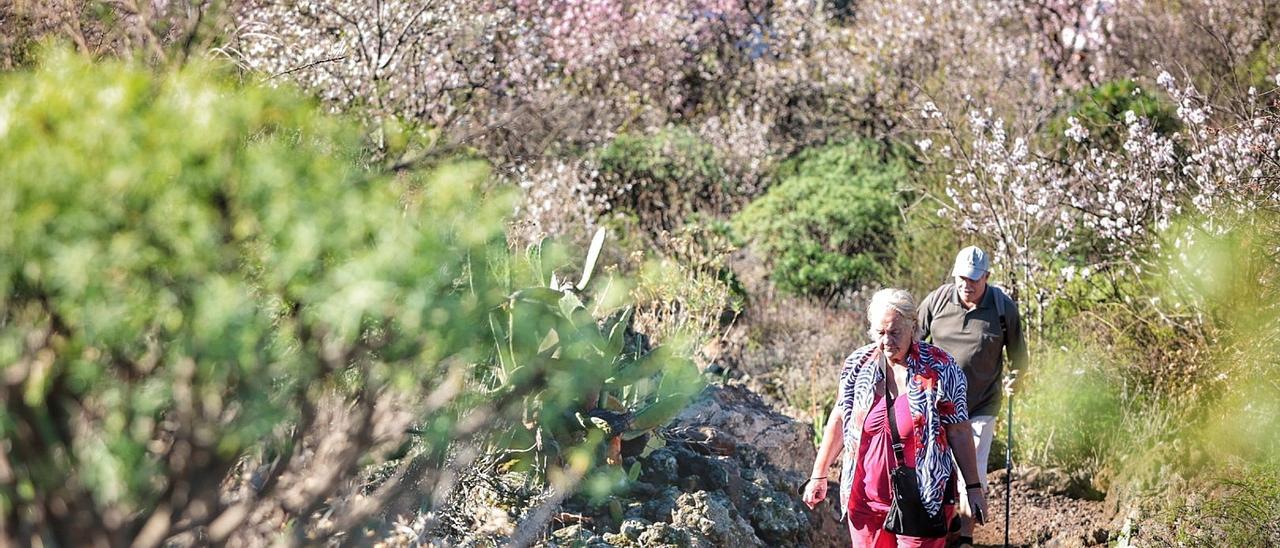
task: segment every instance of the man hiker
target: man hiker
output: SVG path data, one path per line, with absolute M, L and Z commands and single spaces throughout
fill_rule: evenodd
M 922 339 L 940 347 L 952 355 L 966 376 L 970 421 L 974 432 L 979 478 L 964 478 L 966 483 L 980 482 L 985 493 L 987 487 L 986 471 L 996 417 L 1000 411 L 1004 368 L 1003 350 L 1008 353 L 1013 374 L 1021 369 L 1029 359 L 1022 333 L 1017 306 L 1000 288 L 989 284 L 990 258 L 981 248 L 971 246 L 959 251 L 951 273 L 952 280 L 931 292 L 918 307 L 917 313 Z M 962 520 L 957 546 L 972 544 L 973 520 Z

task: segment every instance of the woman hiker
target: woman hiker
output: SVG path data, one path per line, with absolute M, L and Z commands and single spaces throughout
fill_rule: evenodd
M 873 342 L 854 351 L 845 361 L 840 377 L 836 401 L 831 411 L 803 498 L 811 509 L 827 497 L 829 467 L 838 454 L 843 454 L 840 487 L 840 498 L 854 547 L 909 546 L 940 548 L 946 545 L 945 531 L 935 538 L 898 535 L 884 529 L 893 498 L 889 471 L 900 464 L 913 470 L 918 492 L 903 495 L 917 497 L 925 512 L 935 519 L 941 512 L 945 525 L 960 511 L 982 524 L 987 508 L 983 488 L 975 479 L 964 486 L 963 493 L 969 503 L 957 509 L 954 473 L 957 464 L 964 478 L 977 478 L 975 450 L 967 409 L 965 377 L 951 356 L 936 346 L 916 340 L 916 306 L 910 294 L 902 289 L 883 289 L 873 296 L 867 313 Z M 902 445 L 900 454 L 894 451 L 892 424 Z M 892 419 L 886 406 L 892 401 Z

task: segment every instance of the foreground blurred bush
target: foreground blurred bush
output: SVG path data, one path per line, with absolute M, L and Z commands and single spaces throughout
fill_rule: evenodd
M 512 287 L 502 228 L 511 198 L 480 190 L 489 172 L 479 163 L 447 164 L 425 172 L 387 172 L 364 167 L 362 133 L 287 91 L 234 86 L 216 70 L 198 66 L 162 76 L 121 63 L 93 65 L 71 54 L 54 52 L 32 73 L 8 75 L 0 105 L 0 216 L 6 220 L 0 246 L 0 363 L 4 363 L 3 456 L 0 462 L 0 519 L 6 539 L 21 544 L 156 546 L 168 542 L 261 542 L 273 536 L 292 544 L 312 543 L 359 529 L 401 495 L 442 500 L 451 470 L 472 463 L 493 439 L 534 410 L 547 418 L 594 407 L 596 395 L 575 381 L 601 336 L 580 305 L 563 308 L 575 322 L 559 331 L 558 355 L 529 365 L 513 383 L 509 363 L 496 361 L 489 319 Z M 519 355 L 536 355 L 547 325 L 506 324 L 498 334 Z M 595 439 L 581 434 L 569 442 L 586 443 L 573 465 L 590 466 Z M 405 458 L 408 431 L 419 435 L 412 458 Z M 667 360 L 652 358 L 655 371 Z
M 1275 254 L 1278 224 L 1273 213 L 1237 216 L 1213 233 L 1201 231 L 1202 220 L 1191 215 L 1162 234 L 1172 252 L 1163 269 L 1126 282 L 1156 288 L 1145 315 L 1096 294 L 1075 301 L 1076 309 L 1055 311 L 1065 317 L 1045 338 L 1056 347 L 1042 347 L 1014 403 L 1016 463 L 1060 467 L 1107 494 L 1110 510 L 1130 521 L 1120 535 L 1133 545 L 1273 545 L 1280 539 L 1274 524 L 1280 515 L 1275 484 L 1280 434 L 1280 397 L 1273 382 L 1278 361 L 1275 343 L 1280 315 L 1276 294 L 1280 263 Z M 1152 329 L 1162 325 L 1155 303 L 1172 312 L 1196 318 L 1195 329 Z
M 1099 464 L 1110 456 L 1122 432 L 1126 396 L 1124 384 L 1111 382 L 1122 372 L 1118 366 L 1089 349 L 1070 351 L 1063 347 L 1061 352 L 1045 353 L 1028 379 L 1026 397 L 1019 401 L 1017 425 L 1021 454 L 1030 461 L 1039 465 L 1060 466 L 1067 469 L 1096 472 Z
M 120 64 L 93 66 L 70 54 L 53 54 L 34 73 L 8 77 L 0 122 L 0 208 L 8 226 L 0 240 L 1 362 L 6 363 L 3 428 L 7 461 L 1 487 L 7 534 L 23 543 L 43 538 L 66 546 L 120 544 L 137 534 L 140 545 L 155 545 L 177 531 L 208 525 L 208 540 L 226 540 L 249 509 L 220 500 L 217 485 L 244 454 L 259 451 L 269 463 L 251 500 L 286 493 L 282 507 L 299 532 L 307 530 L 311 512 L 342 487 L 360 459 L 403 434 L 410 413 L 427 412 L 440 432 L 453 431 L 448 364 L 475 360 L 476 338 L 469 332 L 499 295 L 491 277 L 469 259 L 501 244 L 505 199 L 478 200 L 477 187 L 487 174 L 482 164 L 458 165 L 395 179 L 357 168 L 361 134 L 288 92 L 227 86 L 215 71 L 197 68 L 161 77 Z M 344 403 L 332 428 L 333 454 L 291 461 L 327 393 Z M 405 400 L 385 409 L 393 393 Z M 428 402 L 423 396 L 433 390 L 445 392 Z

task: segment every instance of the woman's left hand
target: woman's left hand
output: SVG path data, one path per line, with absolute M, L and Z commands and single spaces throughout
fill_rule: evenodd
M 821 502 L 826 498 L 828 486 L 826 478 L 811 479 L 806 483 L 802 498 L 803 502 L 812 510 Z
M 983 489 L 979 486 L 971 489 L 966 490 L 965 500 L 958 505 L 957 511 L 963 517 L 967 517 L 973 519 L 976 524 L 985 524 L 987 515 L 987 503 Z

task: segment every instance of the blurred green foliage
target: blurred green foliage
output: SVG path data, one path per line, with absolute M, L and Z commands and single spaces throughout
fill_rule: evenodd
M 1083 470 L 1095 473 L 1101 464 L 1109 459 L 1117 443 L 1124 446 L 1122 423 L 1133 409 L 1127 407 L 1136 403 L 1123 383 L 1114 383 L 1120 370 L 1111 357 L 1088 348 L 1062 349 L 1041 353 L 1023 383 L 1024 390 L 1015 401 L 1016 446 L 1020 457 L 1041 466 L 1058 466 L 1072 471 Z
M 0 209 L 7 225 L 0 242 L 0 307 L 5 311 L 0 336 L 0 358 L 12 380 L 2 427 L 15 452 L 18 493 L 56 491 L 70 477 L 83 482 L 96 503 L 134 509 L 149 507 L 164 489 L 161 455 L 150 447 L 168 413 L 209 413 L 203 419 L 218 425 L 195 441 L 228 461 L 266 437 L 278 422 L 297 418 L 295 394 L 358 359 L 362 382 L 413 387 L 444 358 L 469 352 L 473 341 L 461 327 L 482 320 L 485 300 L 492 300 L 494 285 L 485 273 L 472 270 L 467 257 L 501 243 L 502 198 L 481 204 L 474 189 L 487 174 L 483 164 L 456 165 L 425 176 L 395 180 L 363 172 L 351 161 L 361 146 L 360 133 L 291 94 L 276 90 L 235 88 L 213 70 L 200 67 L 161 77 L 116 62 L 93 66 L 62 51 L 49 56 L 37 72 L 7 77 L 0 122 Z M 83 412 L 98 419 L 72 428 Z M 17 504 L 34 502 L 19 493 Z
M 772 266 L 772 280 L 779 287 L 794 294 L 829 298 L 877 280 L 884 275 L 900 220 L 897 188 L 907 171 L 906 161 L 872 141 L 855 141 L 805 150 L 781 165 L 778 171 L 779 182 L 741 211 L 733 220 L 734 229 L 746 239 L 753 241 Z
M 1280 386 L 1268 380 L 1280 373 L 1280 351 L 1275 343 L 1280 336 L 1280 260 L 1275 251 L 1280 238 L 1276 214 L 1260 213 L 1237 220 L 1238 224 L 1218 234 L 1206 235 L 1190 224 L 1181 227 L 1185 245 L 1171 269 L 1169 276 L 1176 284 L 1171 289 L 1193 295 L 1196 308 L 1206 315 L 1208 332 L 1213 344 L 1206 355 L 1211 361 L 1202 382 L 1204 408 L 1196 414 L 1204 416 L 1204 426 L 1196 431 L 1196 440 L 1220 455 L 1238 463 L 1266 464 L 1280 469 Z
M 502 363 L 503 391 L 448 390 L 459 367 L 482 380 L 493 352 L 487 318 L 501 303 L 523 303 L 520 292 L 510 298 L 502 218 L 513 208 L 510 194 L 482 191 L 489 169 L 479 162 L 446 164 L 430 171 L 391 174 L 360 166 L 365 144 L 361 131 L 285 89 L 238 86 L 215 68 L 199 65 L 162 75 L 121 62 L 95 63 L 55 50 L 33 72 L 7 75 L 0 90 L 0 217 L 5 219 L 0 246 L 0 356 L 7 383 L 0 423 L 10 474 L 0 482 L 0 508 L 16 522 L 70 539 L 82 528 L 128 538 L 157 506 L 169 504 L 176 518 L 192 500 L 217 501 L 221 479 L 243 455 L 283 443 L 280 426 L 303 420 L 325 393 L 345 394 L 353 407 L 371 412 L 374 400 L 389 391 L 402 395 L 409 410 L 420 411 L 425 443 L 441 454 L 463 412 L 546 386 L 536 403 L 545 416 L 580 405 L 583 381 L 609 382 L 609 363 L 589 359 L 603 339 L 580 307 L 567 305 L 508 330 L 517 352 L 538 348 L 547 327 L 573 327 L 560 335 L 558 365 L 527 370 L 527 383 Z M 658 394 L 687 393 L 692 385 L 684 378 L 658 385 Z M 117 515 L 110 528 L 85 516 Z
M 1067 302 L 1053 306 L 1052 321 L 1060 326 L 1048 334 L 1046 342 L 1059 348 L 1040 348 L 1015 403 L 1016 450 L 1022 463 L 1056 467 L 1093 477 L 1094 486 L 1115 492 L 1116 501 L 1171 500 L 1173 512 L 1156 511 L 1161 527 L 1135 536 L 1138 542 L 1181 543 L 1191 545 L 1252 545 L 1276 542 L 1278 532 L 1269 526 L 1279 515 L 1274 484 L 1275 470 L 1280 469 L 1280 391 L 1271 380 L 1278 372 L 1280 353 L 1275 344 L 1280 332 L 1280 260 L 1275 253 L 1279 225 L 1274 214 L 1262 212 L 1220 217 L 1214 225 L 1196 217 L 1187 217 L 1161 235 L 1166 250 L 1164 267 L 1134 279 L 1076 279 Z

